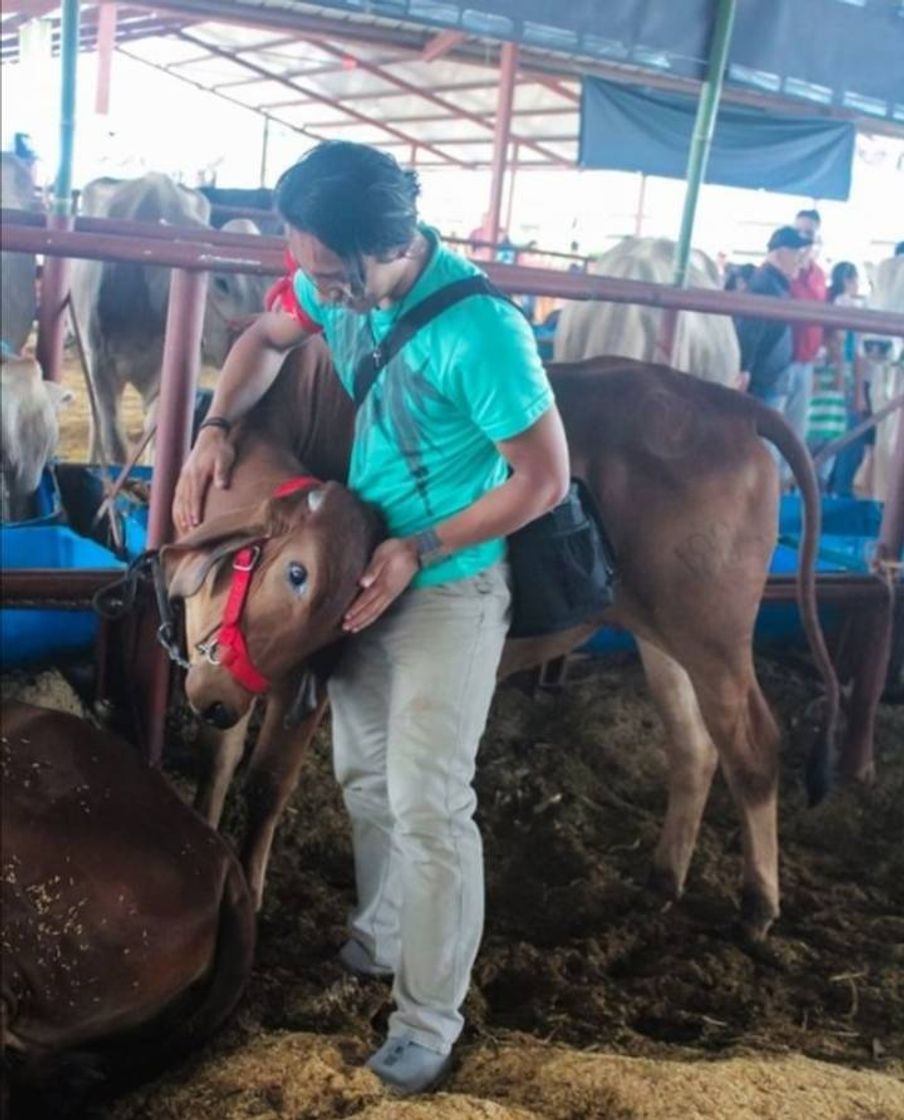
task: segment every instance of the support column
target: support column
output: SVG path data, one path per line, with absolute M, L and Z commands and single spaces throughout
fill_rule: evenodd
M 72 208 L 71 197 L 75 126 L 76 82 L 80 24 L 79 0 L 64 0 L 62 5 L 60 39 L 61 82 L 60 155 L 51 213 L 48 217 L 48 229 L 72 229 Z M 65 320 L 63 310 L 68 290 L 69 262 L 63 257 L 47 256 L 44 263 L 38 323 L 37 357 L 46 379 L 57 381 L 61 380 Z
M 635 216 L 635 222 L 634 235 L 638 237 L 642 236 L 645 214 L 645 206 L 648 177 L 645 173 L 641 173 L 637 206 L 637 210 Z
M 853 685 L 848 712 L 848 731 L 840 753 L 839 768 L 843 778 L 865 781 L 872 779 L 874 772 L 874 739 L 876 715 L 888 672 L 894 622 L 894 599 L 892 591 L 887 602 L 872 607 L 859 609 L 852 617 L 852 643 Z M 900 563 L 904 546 L 904 416 L 898 424 L 890 480 L 874 562 L 880 572 L 886 563 L 890 566 L 886 578 L 900 584 L 900 571 L 891 566 Z
M 513 146 L 513 154 L 512 167 L 509 179 L 509 186 L 506 210 L 505 228 L 511 240 L 511 237 L 516 180 L 520 149 L 518 142 L 516 141 Z
M 200 365 L 200 348 L 208 278 L 206 273 L 172 269 L 157 421 L 154 474 L 151 492 L 147 543 L 149 548 L 157 549 L 172 538 L 171 508 L 179 472 L 189 449 L 195 389 Z M 165 721 L 169 695 L 170 664 L 162 649 L 153 643 L 147 673 L 140 676 L 148 681 L 147 694 L 143 697 L 145 748 L 148 759 L 154 766 L 160 763 L 163 748 Z M 157 628 L 148 626 L 147 634 Z
M 676 250 L 675 285 L 685 287 L 696 211 L 700 188 L 705 176 L 719 104 L 735 14 L 736 0 L 719 0 L 716 15 L 706 81 L 701 90 L 686 174 L 687 185 L 678 244 Z
M 115 3 L 104 3 L 99 6 L 97 14 L 97 77 L 95 107 L 95 113 L 105 115 L 109 113 L 112 64 L 116 33 L 117 8 Z
M 267 169 L 269 149 L 270 116 L 265 116 L 262 136 L 259 184 L 261 188 L 265 188 L 267 183 Z
M 501 48 L 500 65 L 500 82 L 495 123 L 490 200 L 485 238 L 494 244 L 499 240 L 504 181 L 511 124 L 518 56 L 518 45 L 513 43 L 504 43 Z

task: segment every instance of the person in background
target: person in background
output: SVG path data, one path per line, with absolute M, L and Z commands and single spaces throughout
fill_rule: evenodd
M 735 265 L 730 263 L 726 266 L 724 290 L 744 293 L 749 291 L 753 276 L 756 272 L 756 266 L 750 263 Z
M 517 259 L 517 248 L 510 239 L 507 231 L 502 231 L 500 238 L 496 246 L 495 253 L 495 260 L 500 263 L 511 264 L 515 264 Z
M 869 367 L 862 357 L 857 336 L 853 330 L 827 329 L 825 333 L 826 365 L 836 370 L 836 380 L 846 402 L 846 429 L 852 428 L 871 414 Z M 871 449 L 875 442 L 874 427 L 840 451 L 834 461 L 828 485 L 829 491 L 840 497 L 853 497 L 854 479 L 864 459 L 871 455 Z M 851 262 L 839 262 L 833 267 L 826 301 L 841 306 L 858 306 L 861 302 L 859 295 L 859 276 L 856 268 Z
M 573 260 L 568 266 L 568 272 L 581 273 L 586 271 L 586 261 Z M 571 242 L 569 252 L 573 255 L 577 256 L 580 252 L 579 242 L 575 240 Z
M 854 355 L 844 353 L 849 344 L 852 352 L 854 343 L 851 332 L 826 329 L 822 360 L 817 362 L 814 369 L 813 388 L 807 420 L 807 444 L 814 457 L 827 445 L 838 439 L 848 429 L 848 387 Z M 856 267 L 848 262 L 842 262 L 833 267 L 832 282 L 827 295 L 828 302 L 844 301 L 857 295 L 858 279 Z M 822 490 L 826 491 L 832 489 L 832 475 L 836 460 L 833 456 L 818 465 L 817 470 Z
M 815 363 L 823 348 L 823 328 L 817 324 L 797 324 L 792 329 L 793 358 L 788 374 L 788 395 L 784 410 L 785 418 L 802 439 L 806 434 Z M 791 280 L 790 293 L 792 299 L 822 304 L 826 301 L 826 277 L 816 260 L 820 244 L 821 217 L 817 209 L 800 210 L 795 217 L 794 228 L 811 243 L 803 252 L 801 266 L 796 276 Z M 783 477 L 790 478 L 790 469 L 784 466 Z
M 749 392 L 784 414 L 789 390 L 789 370 L 793 356 L 791 328 L 782 321 L 742 317 L 735 321 L 740 348 L 742 379 L 746 378 Z M 800 267 L 802 251 L 810 246 L 810 241 L 793 227 L 785 226 L 776 230 L 769 239 L 766 258 L 751 276 L 749 293 L 781 299 L 790 299 L 790 283 Z
M 894 250 L 894 256 L 900 256 L 904 255 L 904 239 L 903 241 L 898 242 Z

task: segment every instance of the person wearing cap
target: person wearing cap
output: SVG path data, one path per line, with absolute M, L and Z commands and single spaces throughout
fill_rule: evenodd
M 779 411 L 785 412 L 790 390 L 790 369 L 793 359 L 793 340 L 790 325 L 779 320 L 767 320 L 743 317 L 735 322 L 740 347 L 742 375 L 748 375 L 750 392 Z M 792 226 L 785 226 L 776 230 L 769 239 L 766 258 L 750 279 L 749 293 L 782 299 L 791 299 L 790 286 L 801 266 L 803 253 L 813 242 Z
M 784 411 L 787 420 L 801 438 L 805 438 L 813 384 L 815 363 L 823 347 L 823 329 L 817 324 L 801 324 L 792 326 L 793 353 L 788 378 L 788 396 Z M 825 274 L 816 261 L 820 242 L 821 215 L 814 208 L 798 211 L 793 225 L 799 234 L 810 240 L 810 246 L 802 250 L 801 266 L 789 285 L 792 299 L 812 302 L 821 305 L 826 302 L 827 284 Z M 782 467 L 783 480 L 790 481 L 790 468 L 783 462 Z

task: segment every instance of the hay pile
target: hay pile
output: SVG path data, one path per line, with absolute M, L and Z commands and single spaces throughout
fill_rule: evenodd
M 444 1120 L 778 1120 L 897 1120 L 904 1117 L 904 1085 L 887 1074 L 844 1069 L 797 1056 L 778 1058 L 741 1056 L 725 1060 L 646 1059 L 582 1052 L 540 1044 L 529 1038 L 513 1038 L 498 1046 L 485 1045 L 467 1050 L 456 1073 L 437 1096 L 402 1102 L 382 1089 L 377 1079 L 360 1065 L 367 1052 L 355 1038 L 279 1033 L 264 1035 L 235 1051 L 224 1053 L 182 1077 L 119 1104 L 111 1120 Z

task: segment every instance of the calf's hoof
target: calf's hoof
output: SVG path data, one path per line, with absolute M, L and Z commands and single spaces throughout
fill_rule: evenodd
M 744 936 L 753 942 L 760 942 L 765 939 L 772 925 L 779 915 L 778 905 L 770 900 L 761 890 L 751 887 L 745 887 L 742 892 L 740 911 L 740 924 Z
M 660 904 L 671 904 L 677 902 L 681 898 L 683 886 L 679 881 L 676 872 L 671 868 L 654 864 L 650 870 L 647 881 L 647 889 Z

